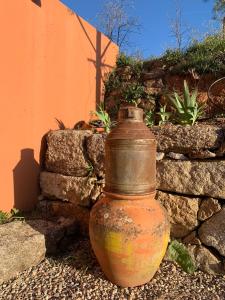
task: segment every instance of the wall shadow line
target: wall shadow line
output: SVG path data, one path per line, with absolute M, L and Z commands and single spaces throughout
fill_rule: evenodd
M 102 50 L 102 33 L 96 29 L 96 35 L 95 46 L 91 39 L 80 17 L 76 13 L 76 16 L 81 27 L 86 37 L 95 53 L 95 59 L 92 59 L 88 58 L 88 61 L 92 62 L 94 64 L 96 71 L 96 108 L 98 107 L 101 102 L 102 90 L 102 83 L 104 79 L 102 74 L 103 74 L 104 67 L 105 68 L 113 69 L 113 67 L 109 65 L 104 63 L 103 59 L 112 42 L 110 39 L 103 51 Z
M 33 3 L 40 7 L 42 6 L 41 0 L 31 0 Z

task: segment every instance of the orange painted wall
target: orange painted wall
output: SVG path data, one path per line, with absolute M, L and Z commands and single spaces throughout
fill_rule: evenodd
M 43 136 L 48 130 L 58 128 L 54 118 L 62 120 L 68 127 L 73 126 L 77 121 L 88 120 L 90 111 L 95 110 L 96 102 L 100 102 L 102 95 L 102 85 L 101 78 L 114 64 L 119 48 L 93 27 L 81 18 L 72 12 L 58 0 L 8 0 L 0 2 L 0 35 L 1 39 L 0 54 L 0 135 L 1 139 L 0 154 L 0 210 L 6 211 L 14 207 L 24 210 L 32 209 L 37 200 L 38 190 L 39 159 L 41 140 Z

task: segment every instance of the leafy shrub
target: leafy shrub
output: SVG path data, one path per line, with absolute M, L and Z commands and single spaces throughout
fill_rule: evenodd
M 120 88 L 122 84 L 120 77 L 118 75 L 114 69 L 108 76 L 106 80 L 104 82 L 105 91 L 105 95 L 109 95 L 111 92 L 116 90 Z
M 138 104 L 138 100 L 144 97 L 145 97 L 145 90 L 144 86 L 138 83 L 131 83 L 124 87 L 124 88 L 122 92 L 122 100 L 130 104 L 134 104 L 136 107 Z
M 195 91 L 191 95 L 186 81 L 184 81 L 184 86 L 183 97 L 181 97 L 176 93 L 178 92 L 174 92 L 174 96 L 169 96 L 169 98 L 172 104 L 176 111 L 176 121 L 181 124 L 189 124 L 193 125 L 200 116 L 202 115 L 203 111 L 203 105 L 199 105 L 197 101 L 197 90 L 193 90 Z
M 131 76 L 135 77 L 135 79 L 138 79 L 140 76 L 143 69 L 143 64 L 142 60 L 138 59 L 134 57 L 125 55 L 124 53 L 119 53 L 121 54 L 117 57 L 116 66 L 117 68 L 121 68 L 128 67 L 130 68 L 130 72 Z
M 121 67 L 130 66 L 134 63 L 134 59 L 130 56 L 127 55 L 123 53 L 120 53 L 117 58 L 116 65 L 117 67 Z
M 167 64 L 168 66 L 175 65 L 179 63 L 180 63 L 183 58 L 183 53 L 182 51 L 177 49 L 173 50 L 171 49 L 167 49 L 164 55 L 163 54 L 163 59 Z
M 169 49 L 157 60 L 165 63 L 165 68 L 169 69 L 170 73 L 181 74 L 185 74 L 191 70 L 195 70 L 199 74 L 207 73 L 220 74 L 225 74 L 225 39 L 218 34 L 208 36 L 202 41 L 195 41 L 187 48 L 183 50 L 173 49 Z
M 181 267 L 184 271 L 190 274 L 194 273 L 196 271 L 196 267 L 186 247 L 181 243 L 175 240 L 173 240 L 170 244 L 168 248 L 169 258 L 177 262 Z

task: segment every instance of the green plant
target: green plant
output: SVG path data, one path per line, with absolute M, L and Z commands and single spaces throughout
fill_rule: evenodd
M 0 224 L 8 223 L 9 222 L 17 219 L 18 220 L 22 220 L 20 221 L 24 220 L 24 218 L 21 214 L 19 210 L 15 208 L 11 209 L 10 213 L 5 212 L 1 211 L 0 212 Z
M 164 70 L 168 70 L 172 74 L 185 74 L 190 73 L 193 69 L 196 74 L 200 75 L 206 73 L 212 73 L 216 75 L 220 75 L 225 74 L 225 38 L 219 33 L 215 34 L 209 34 L 202 39 L 197 41 L 193 40 L 187 48 L 182 50 L 172 49 L 166 50 L 164 54 L 160 57 L 151 59 L 145 63 L 150 64 L 157 65 L 157 61 L 161 67 L 162 66 Z
M 143 61 L 140 59 L 133 56 L 128 56 L 123 53 L 119 53 L 121 54 L 117 57 L 116 66 L 118 68 L 122 68 L 129 67 L 130 69 L 130 73 L 132 77 L 136 79 L 140 78 L 141 73 L 143 69 Z
M 160 107 L 160 111 L 156 113 L 160 116 L 159 126 L 160 125 L 165 124 L 169 119 L 171 115 L 171 113 L 170 112 L 166 112 L 166 105 Z
M 138 83 L 131 83 L 124 87 L 124 88 L 122 92 L 122 97 L 124 101 L 130 104 L 134 104 L 136 107 L 138 104 L 138 100 L 139 100 L 144 97 L 145 93 L 145 89 L 144 86 Z
M 113 70 L 112 72 L 107 75 L 104 81 L 104 83 L 105 95 L 109 95 L 111 92 L 121 88 L 122 83 L 120 78 L 117 73 L 116 70 Z
M 150 110 L 145 113 L 145 118 L 144 120 L 147 127 L 150 127 L 154 125 L 154 111 Z
M 109 133 L 111 128 L 112 124 L 111 120 L 108 114 L 104 109 L 104 105 L 102 104 L 100 104 L 97 111 L 95 111 L 95 115 L 101 120 L 104 126 L 105 131 L 108 133 Z
M 88 177 L 91 176 L 94 170 L 94 168 L 93 164 L 89 161 L 88 160 L 88 165 L 87 169 L 88 173 Z
M 9 217 L 9 213 L 8 213 L 1 211 L 0 212 L 0 224 L 2 224 L 6 222 L 7 222 L 7 221 Z
M 132 57 L 125 54 L 126 53 L 121 52 L 118 56 L 117 58 L 116 65 L 118 67 L 122 67 L 129 66 L 133 64 L 133 59 Z
M 192 95 L 190 94 L 188 86 L 186 81 L 184 81 L 184 84 L 183 97 L 180 97 L 175 91 L 173 97 L 169 96 L 169 98 L 172 104 L 176 111 L 176 119 L 178 123 L 183 124 L 189 124 L 193 125 L 202 114 L 203 112 L 204 105 L 199 105 L 197 101 L 197 90 L 193 91 Z
M 178 263 L 184 271 L 190 274 L 194 273 L 196 271 L 196 267 L 187 249 L 184 245 L 176 240 L 173 240 L 170 244 L 168 248 L 169 258 L 174 261 Z

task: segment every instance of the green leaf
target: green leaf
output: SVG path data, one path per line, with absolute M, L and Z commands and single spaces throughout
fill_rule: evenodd
M 8 213 L 1 211 L 0 212 L 0 224 L 3 224 L 8 221 L 9 217 L 10 217 L 9 213 Z
M 192 274 L 196 271 L 196 267 L 186 247 L 181 243 L 175 240 L 173 240 L 170 244 L 168 248 L 169 255 L 170 259 L 171 259 L 179 264 L 184 271 L 190 274 Z

